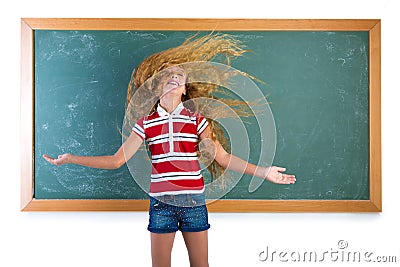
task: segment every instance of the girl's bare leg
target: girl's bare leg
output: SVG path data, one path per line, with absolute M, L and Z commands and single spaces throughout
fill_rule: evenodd
M 151 233 L 151 244 L 152 266 L 154 267 L 170 267 L 171 265 L 171 254 L 174 240 L 175 236 L 175 232 L 173 233 L 162 233 L 164 234 Z
M 188 250 L 190 263 L 190 267 L 208 267 L 208 231 L 194 232 L 183 232 L 184 241 Z

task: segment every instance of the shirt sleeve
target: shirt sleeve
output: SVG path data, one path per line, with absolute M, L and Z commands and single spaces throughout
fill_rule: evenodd
M 198 115 L 197 120 L 197 134 L 200 135 L 201 135 L 206 128 L 207 128 L 208 124 L 208 122 L 206 118 L 201 115 Z
M 145 138 L 145 132 L 143 124 L 144 118 L 143 116 L 142 118 L 137 121 L 132 129 L 133 133 L 134 131 L 143 141 Z

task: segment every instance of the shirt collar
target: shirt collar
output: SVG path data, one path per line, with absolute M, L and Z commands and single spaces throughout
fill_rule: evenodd
M 157 107 L 157 112 L 158 112 L 160 116 L 164 116 L 175 115 L 180 113 L 184 107 L 182 102 L 180 102 L 180 103 L 170 115 L 159 103 Z

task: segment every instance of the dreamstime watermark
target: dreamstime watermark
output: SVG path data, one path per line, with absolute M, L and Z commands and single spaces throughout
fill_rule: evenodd
M 352 263 L 397 263 L 398 259 L 397 256 L 391 255 L 392 256 L 383 255 L 379 255 L 374 252 L 369 250 L 355 249 L 349 248 L 349 243 L 345 240 L 339 240 L 334 248 L 322 250 L 299 250 L 279 249 L 275 249 L 268 246 L 258 254 L 259 261 L 272 263 L 273 262 L 291 263 L 300 262 L 336 262 L 345 263 L 343 262 Z

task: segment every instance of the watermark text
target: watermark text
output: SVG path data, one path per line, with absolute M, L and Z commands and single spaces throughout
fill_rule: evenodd
M 262 262 L 288 262 L 292 263 L 297 262 L 333 262 L 376 263 L 397 263 L 398 259 L 397 256 L 380 255 L 368 250 L 350 249 L 348 241 L 344 240 L 339 240 L 334 248 L 322 250 L 301 250 L 275 249 L 268 246 L 258 254 L 259 260 Z

